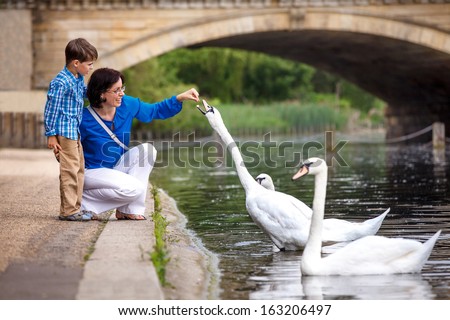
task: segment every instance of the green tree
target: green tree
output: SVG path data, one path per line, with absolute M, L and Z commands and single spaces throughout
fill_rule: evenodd
M 157 101 L 183 91 L 191 87 L 196 87 L 202 96 L 212 103 L 252 106 L 260 111 L 246 110 L 245 125 L 258 130 L 267 127 L 285 131 L 294 126 L 316 130 L 307 126 L 322 127 L 334 121 L 335 128 L 344 128 L 348 117 L 356 108 L 362 111 L 362 116 L 370 115 L 371 120 L 382 124 L 382 119 L 372 119 L 375 116 L 382 117 L 383 102 L 352 84 L 334 75 L 303 64 L 259 53 L 240 50 L 217 48 L 203 48 L 199 49 L 178 49 L 153 59 L 146 61 L 124 71 L 127 82 L 127 94 L 139 97 L 146 101 Z M 188 101 L 180 116 L 164 121 L 153 121 L 150 125 L 134 124 L 138 128 L 151 131 L 155 136 L 160 137 L 179 131 L 186 133 L 195 130 L 200 133 L 209 133 L 210 129 L 207 123 L 198 119 L 198 113 Z M 234 117 L 233 125 L 239 126 L 237 117 L 244 114 L 242 107 L 238 107 Z M 271 119 L 275 108 L 279 109 L 278 120 Z M 265 117 L 262 111 L 267 104 L 271 106 L 265 109 Z M 288 103 L 289 107 L 278 108 Z M 233 107 L 226 111 L 232 113 Z
M 313 73 L 313 68 L 280 58 L 258 53 L 239 50 L 212 48 L 203 48 L 194 50 L 180 49 L 171 52 L 159 58 L 161 64 L 177 70 L 176 75 L 180 82 L 197 83 L 201 90 L 202 94 L 220 99 L 223 102 L 240 102 L 245 101 L 262 102 L 296 99 L 301 93 L 310 90 L 310 79 Z

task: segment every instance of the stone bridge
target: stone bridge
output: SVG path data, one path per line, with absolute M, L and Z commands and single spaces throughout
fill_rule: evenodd
M 302 62 L 338 75 L 356 84 L 387 102 L 388 137 L 396 137 L 417 131 L 436 121 L 444 122 L 450 137 L 450 0 L 42 0 L 4 1 L 0 2 L 0 57 L 2 64 L 0 71 L 0 94 L 20 93 L 15 101 L 23 101 L 30 91 L 40 90 L 44 92 L 50 80 L 64 65 L 64 47 L 71 38 L 84 37 L 97 47 L 100 57 L 95 67 L 107 66 L 122 70 L 143 61 L 178 48 L 210 46 L 238 48 L 262 52 Z M 12 106 L 7 100 L 0 99 L 0 109 Z M 42 100 L 30 99 L 36 108 L 42 109 Z

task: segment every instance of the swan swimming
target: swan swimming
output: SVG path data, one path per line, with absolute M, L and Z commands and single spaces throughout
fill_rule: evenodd
M 424 243 L 413 240 L 398 238 L 390 238 L 379 236 L 367 236 L 356 240 L 339 250 L 323 258 L 321 256 L 322 237 L 321 233 L 324 215 L 326 192 L 327 173 L 328 169 L 324 160 L 317 158 L 310 158 L 304 162 L 298 173 L 294 175 L 293 179 L 299 178 L 309 173 L 315 176 L 315 184 L 313 206 L 313 214 L 309 237 L 302 255 L 301 266 L 302 275 L 363 275 L 380 274 L 419 273 L 428 259 L 441 231 L 436 232 L 431 238 Z
M 363 222 L 351 222 L 340 219 L 325 219 L 323 225 L 323 231 L 326 235 L 323 241 L 327 241 L 330 239 L 341 242 L 351 241 L 366 236 L 376 234 L 381 226 L 385 217 L 389 213 L 390 209 L 388 208 L 385 212 L 375 218 L 369 219 Z M 275 190 L 274 184 L 272 179 L 268 174 L 262 173 L 255 178 L 255 180 L 268 190 Z M 312 209 L 311 214 L 312 216 Z
M 260 185 L 250 174 L 245 166 L 242 156 L 235 142 L 223 122 L 222 118 L 218 109 L 209 105 L 204 99 L 203 102 L 203 109 L 197 105 L 197 107 L 207 118 L 211 126 L 218 134 L 231 153 L 239 179 L 245 191 L 246 197 L 246 209 L 252 219 L 255 223 L 272 241 L 281 251 L 286 250 L 297 250 L 302 249 L 305 245 L 308 237 L 312 211 L 307 205 L 294 197 L 280 192 L 268 190 Z M 327 235 L 328 231 L 324 231 L 324 238 L 328 241 L 339 241 Z M 334 231 L 339 233 L 339 230 Z

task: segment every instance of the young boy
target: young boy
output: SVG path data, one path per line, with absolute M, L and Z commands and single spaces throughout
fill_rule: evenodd
M 59 219 L 71 221 L 84 221 L 91 220 L 91 214 L 80 212 L 84 178 L 84 159 L 79 132 L 86 89 L 84 78 L 93 68 L 93 63 L 98 59 L 97 49 L 84 39 L 79 38 L 70 41 L 65 48 L 66 66 L 50 83 L 44 113 L 44 122 L 48 148 L 52 149 L 60 165 L 60 198 L 61 202 Z

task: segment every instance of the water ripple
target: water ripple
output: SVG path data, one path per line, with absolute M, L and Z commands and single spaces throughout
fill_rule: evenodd
M 448 161 L 436 161 L 431 150 L 418 146 L 398 147 L 378 145 L 347 145 L 342 155 L 349 167 L 330 166 L 326 210 L 326 216 L 355 221 L 362 221 L 379 215 L 388 208 L 392 208 L 378 234 L 390 237 L 401 237 L 424 242 L 439 229 L 443 232 L 421 274 L 409 275 L 335 277 L 301 277 L 300 269 L 301 252 L 275 252 L 270 241 L 252 221 L 245 209 L 245 196 L 234 169 L 225 167 L 202 169 L 169 167 L 156 170 L 151 177 L 152 181 L 166 190 L 177 202 L 180 209 L 188 218 L 188 226 L 199 236 L 206 247 L 220 256 L 222 299 L 446 299 L 450 299 L 450 166 Z M 277 190 L 290 194 L 311 205 L 313 196 L 313 180 L 310 176 L 297 183 L 292 183 L 289 176 L 293 174 L 291 168 L 267 168 L 262 165 L 249 169 L 253 177 L 264 171 L 272 176 Z M 292 160 L 292 154 L 284 154 Z M 448 151 L 445 158 L 450 159 Z

